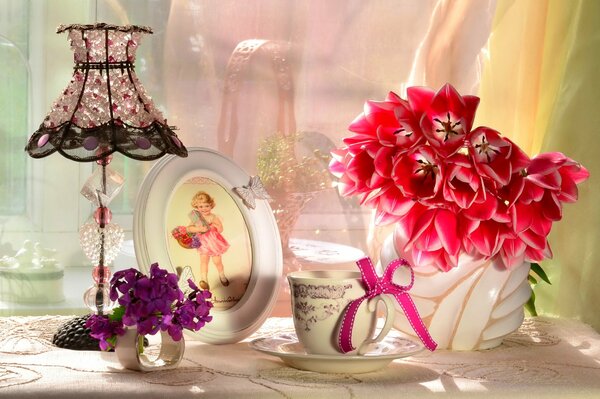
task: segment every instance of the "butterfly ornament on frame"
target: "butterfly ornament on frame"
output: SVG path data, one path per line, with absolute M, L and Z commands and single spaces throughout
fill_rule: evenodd
M 243 201 L 245 205 L 249 208 L 254 209 L 256 208 L 256 199 L 271 200 L 271 198 L 264 187 L 261 181 L 259 176 L 251 176 L 248 186 L 234 187 L 233 190 Z

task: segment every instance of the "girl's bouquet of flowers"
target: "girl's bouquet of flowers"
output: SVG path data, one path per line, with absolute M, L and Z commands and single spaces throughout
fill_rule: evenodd
M 172 236 L 178 243 L 182 247 L 186 249 L 193 249 L 200 248 L 201 244 L 199 236 L 202 233 L 195 233 L 189 232 L 185 226 L 176 226 L 171 232 Z
M 189 286 L 185 293 L 179 288 L 177 275 L 159 268 L 158 263 L 151 264 L 149 276 L 145 275 L 133 268 L 116 272 L 110 282 L 110 299 L 119 303 L 110 315 L 92 315 L 86 323 L 86 327 L 90 328 L 91 336 L 99 340 L 101 350 L 109 350 L 115 348 L 117 337 L 125 334 L 125 326 L 137 327 L 139 335 L 155 334 L 159 331 L 166 331 L 176 341 L 181 340 L 183 328 L 195 331 L 199 330 L 213 318 L 209 315 L 212 305 L 210 291 L 199 289 L 190 278 L 187 282 Z
M 366 101 L 363 112 L 349 126 L 352 135 L 344 139 L 344 147 L 333 151 L 329 170 L 338 178 L 339 192 L 345 196 L 357 196 L 362 204 L 375 208 L 377 224 L 396 223 L 395 244 L 401 251 L 411 257 L 414 265 L 432 264 L 445 271 L 457 266 L 459 257 L 463 255 L 486 259 L 497 258 L 508 268 L 527 262 L 537 262 L 553 256 L 547 238 L 553 223 L 561 219 L 563 203 L 575 202 L 578 197 L 577 185 L 588 178 L 589 172 L 578 163 L 558 152 L 544 153 L 531 158 L 514 143 L 490 127 L 472 127 L 479 98 L 474 96 L 462 96 L 448 83 L 436 93 L 432 89 L 421 87 L 408 87 L 406 100 L 391 92 L 385 101 Z

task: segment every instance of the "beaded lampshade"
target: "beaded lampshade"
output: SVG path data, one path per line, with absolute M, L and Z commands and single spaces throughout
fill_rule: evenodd
M 168 153 L 186 157 L 188 152 L 146 92 L 135 73 L 134 66 L 136 51 L 144 34 L 152 33 L 151 28 L 138 26 L 114 26 L 101 24 L 59 26 L 57 33 L 68 32 L 68 37 L 74 53 L 74 71 L 71 81 L 54 104 L 37 131 L 30 137 L 26 150 L 34 158 L 44 157 L 57 151 L 67 158 L 81 162 L 103 159 L 114 152 L 119 152 L 131 158 L 142 160 L 154 160 Z
M 33 158 L 41 158 L 57 152 L 69 159 L 79 162 L 96 161 L 99 166 L 81 189 L 81 194 L 95 206 L 94 216 L 80 228 L 80 245 L 94 267 L 92 273 L 94 284 L 84 294 L 84 302 L 91 311 L 98 314 L 108 313 L 112 308 L 113 304 L 109 297 L 110 264 L 117 255 L 124 236 L 122 228 L 111 222 L 112 215 L 108 205 L 119 192 L 125 182 L 121 175 L 107 167 L 116 152 L 137 160 L 155 160 L 168 153 L 186 158 L 187 150 L 146 92 L 135 73 L 134 65 L 137 49 L 143 35 L 152 33 L 151 28 L 138 26 L 119 26 L 97 23 L 99 24 L 58 26 L 57 33 L 68 32 L 68 37 L 74 53 L 74 72 L 71 80 L 54 104 L 37 131 L 32 134 L 25 149 Z M 57 345 L 73 349 L 90 348 L 87 335 L 77 338 L 80 334 L 79 324 L 67 323 L 55 336 L 54 341 Z

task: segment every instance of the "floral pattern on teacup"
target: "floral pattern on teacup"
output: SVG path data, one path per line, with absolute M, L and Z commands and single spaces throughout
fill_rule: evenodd
M 344 298 L 348 289 L 352 288 L 352 284 L 340 285 L 323 285 L 301 284 L 294 284 L 292 290 L 294 299 L 293 303 L 294 309 L 294 318 L 305 331 L 311 331 L 311 328 L 319 321 L 325 320 L 334 315 L 339 315 L 351 299 Z M 301 300 L 306 298 L 317 299 L 323 299 L 316 304 Z

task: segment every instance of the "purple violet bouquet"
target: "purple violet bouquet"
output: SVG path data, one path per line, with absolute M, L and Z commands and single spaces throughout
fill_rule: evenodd
M 166 331 L 176 341 L 181 341 L 183 328 L 195 331 L 199 330 L 213 318 L 209 315 L 212 305 L 210 291 L 199 289 L 190 278 L 187 282 L 190 289 L 185 293 L 179 288 L 177 275 L 160 268 L 157 262 L 151 265 L 149 276 L 145 275 L 136 269 L 132 268 L 116 272 L 110 282 L 110 299 L 118 302 L 118 306 L 114 308 L 111 314 L 105 315 L 93 315 L 87 320 L 86 325 L 91 331 L 90 335 L 100 341 L 99 345 L 102 350 L 110 350 L 114 348 L 118 336 L 125 335 L 125 326 L 136 326 L 140 335 L 152 335 L 160 331 Z

